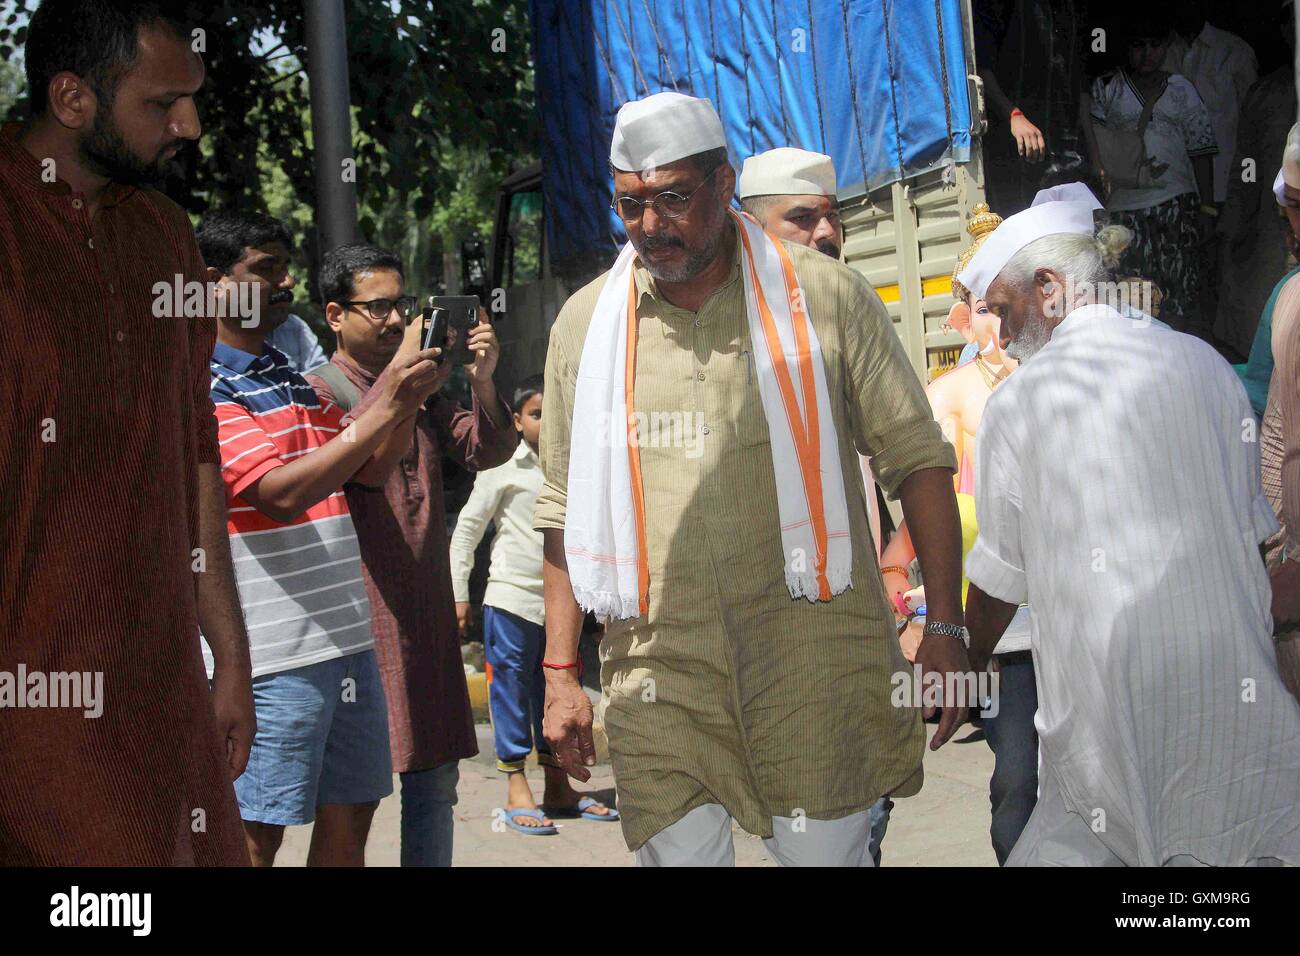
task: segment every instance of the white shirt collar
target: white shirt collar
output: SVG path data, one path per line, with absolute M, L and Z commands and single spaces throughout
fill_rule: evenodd
M 1107 303 L 1091 303 L 1077 308 L 1067 315 L 1053 332 L 1053 338 L 1062 333 L 1068 333 L 1098 319 L 1111 319 L 1138 322 L 1145 326 L 1164 324 L 1135 308 L 1128 308 L 1127 313 L 1119 311 Z

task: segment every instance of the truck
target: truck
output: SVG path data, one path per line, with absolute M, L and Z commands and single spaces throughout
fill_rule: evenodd
M 845 233 L 844 260 L 867 277 L 882 298 L 918 377 L 925 381 L 954 364 L 964 341 L 944 323 L 952 302 L 951 275 L 957 255 L 971 242 L 963 229 L 969 211 L 985 197 L 979 142 L 985 128 L 982 88 L 975 70 L 970 0 L 646 0 L 530 0 L 537 99 L 543 134 L 541 161 L 518 170 L 501 184 L 488 273 L 492 289 L 504 290 L 502 377 L 508 383 L 543 369 L 549 328 L 568 295 L 609 267 L 626 238 L 610 205 L 612 186 L 607 157 L 616 111 L 623 102 L 669 89 L 710 99 L 724 122 L 733 164 L 775 146 L 795 146 L 829 154 L 835 164 Z

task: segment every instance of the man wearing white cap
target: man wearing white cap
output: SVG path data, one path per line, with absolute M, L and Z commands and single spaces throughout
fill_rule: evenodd
M 827 155 L 792 147 L 778 147 L 748 158 L 743 162 L 738 189 L 742 209 L 755 218 L 764 230 L 782 239 L 815 249 L 835 259 L 840 259 L 844 236 L 836 192 L 836 174 L 833 162 Z M 882 546 L 880 512 L 877 487 L 868 459 L 863 457 L 861 461 L 869 526 L 877 557 Z M 871 809 L 869 851 L 875 864 L 880 865 L 882 843 L 893 804 L 885 795 Z
M 1001 317 L 1005 349 L 1023 365 L 986 403 L 977 456 L 979 537 L 966 563 L 972 663 L 981 668 L 1019 603 L 1030 602 L 1032 649 L 1039 687 L 1040 799 L 1007 865 L 1227 865 L 1300 863 L 1300 712 L 1282 684 L 1270 636 L 1269 585 L 1257 548 L 1278 526 L 1261 490 L 1254 416 L 1234 372 L 1210 346 L 1139 313 L 1105 304 L 1117 226 L 1094 237 L 1091 204 L 1059 200 L 1042 203 L 1004 221 L 957 278 Z
M 735 185 L 720 121 L 708 101 L 664 92 L 622 107 L 611 147 L 615 208 L 631 240 L 608 273 L 571 297 L 552 328 L 540 449 L 546 480 L 534 521 L 544 534 L 547 633 L 545 733 L 562 765 L 582 781 L 595 760 L 590 703 L 576 678 L 577 644 L 584 609 L 608 621 L 601 647 L 602 710 L 627 842 L 640 865 L 732 864 L 731 820 L 768 839 L 769 850 L 782 864 L 867 865 L 868 808 L 884 793 L 907 795 L 919 790 L 924 731 L 916 709 L 890 706 L 891 674 L 909 674 L 894 633 L 869 536 L 857 451 L 872 455 L 883 487 L 901 498 L 929 582 L 937 584 L 920 658 L 929 673 L 965 667 L 959 584 L 959 524 L 950 478 L 955 465 L 879 299 L 860 274 L 810 249 L 777 240 L 728 207 Z M 950 736 L 964 714 L 952 706 L 942 712 L 939 735 Z
M 814 248 L 835 259 L 839 260 L 844 236 L 836 194 L 836 173 L 830 156 L 791 147 L 779 147 L 747 158 L 743 164 L 739 182 L 739 194 L 742 208 L 754 217 L 765 230 L 783 239 Z

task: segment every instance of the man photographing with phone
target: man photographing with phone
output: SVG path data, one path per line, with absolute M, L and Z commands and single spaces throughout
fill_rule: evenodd
M 485 470 L 510 460 L 519 440 L 510 410 L 498 395 L 493 379 L 500 349 L 491 324 L 480 320 L 463 335 L 470 362 L 464 366 L 473 396 L 469 410 L 436 393 L 457 367 L 456 341 L 450 336 L 442 342 L 434 394 L 399 430 L 406 450 L 381 490 L 350 486 L 345 490 L 361 548 L 365 584 L 370 598 L 375 649 L 387 699 L 393 768 L 401 774 L 401 860 L 403 866 L 447 866 L 451 863 L 453 819 L 459 760 L 478 752 L 459 643 L 449 563 L 449 545 L 443 501 L 441 460 L 444 453 L 471 470 Z M 331 361 L 306 375 L 323 401 L 332 401 L 359 417 L 378 400 L 382 377 L 405 338 L 426 337 L 416 299 L 405 291 L 403 265 L 398 257 L 369 245 L 346 245 L 326 255 L 319 278 L 326 319 L 339 343 Z M 438 314 L 450 327 L 470 325 L 451 307 Z
M 258 727 L 247 769 L 235 785 L 249 853 L 255 865 L 272 866 L 286 826 L 314 823 L 308 865 L 362 865 L 371 816 L 380 799 L 392 792 L 385 700 L 377 665 L 357 536 L 342 489 L 351 482 L 380 487 L 409 443 L 410 421 L 441 381 L 434 350 L 421 351 L 418 332 L 393 341 L 390 364 L 369 406 L 346 419 L 338 406 L 320 399 L 282 353 L 265 340 L 288 311 L 290 235 L 278 221 L 245 213 L 213 213 L 199 228 L 210 251 L 222 235 L 238 253 L 223 268 L 209 264 L 207 277 L 229 304 L 255 296 L 253 316 L 239 315 L 234 307 L 222 309 L 211 365 L 211 394 L 219 429 L 221 469 L 228 505 L 227 529 L 251 650 L 253 695 Z

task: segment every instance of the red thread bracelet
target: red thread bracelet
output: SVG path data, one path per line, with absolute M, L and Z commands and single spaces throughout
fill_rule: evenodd
M 566 664 L 559 664 L 543 661 L 541 665 L 545 668 L 558 670 L 577 669 L 579 678 L 581 678 L 582 672 L 582 661 L 579 659 L 574 662 Z
M 1020 116 L 1024 116 L 1024 112 L 1017 108 L 1016 108 L 1011 111 L 1010 115 L 1011 117 Z

